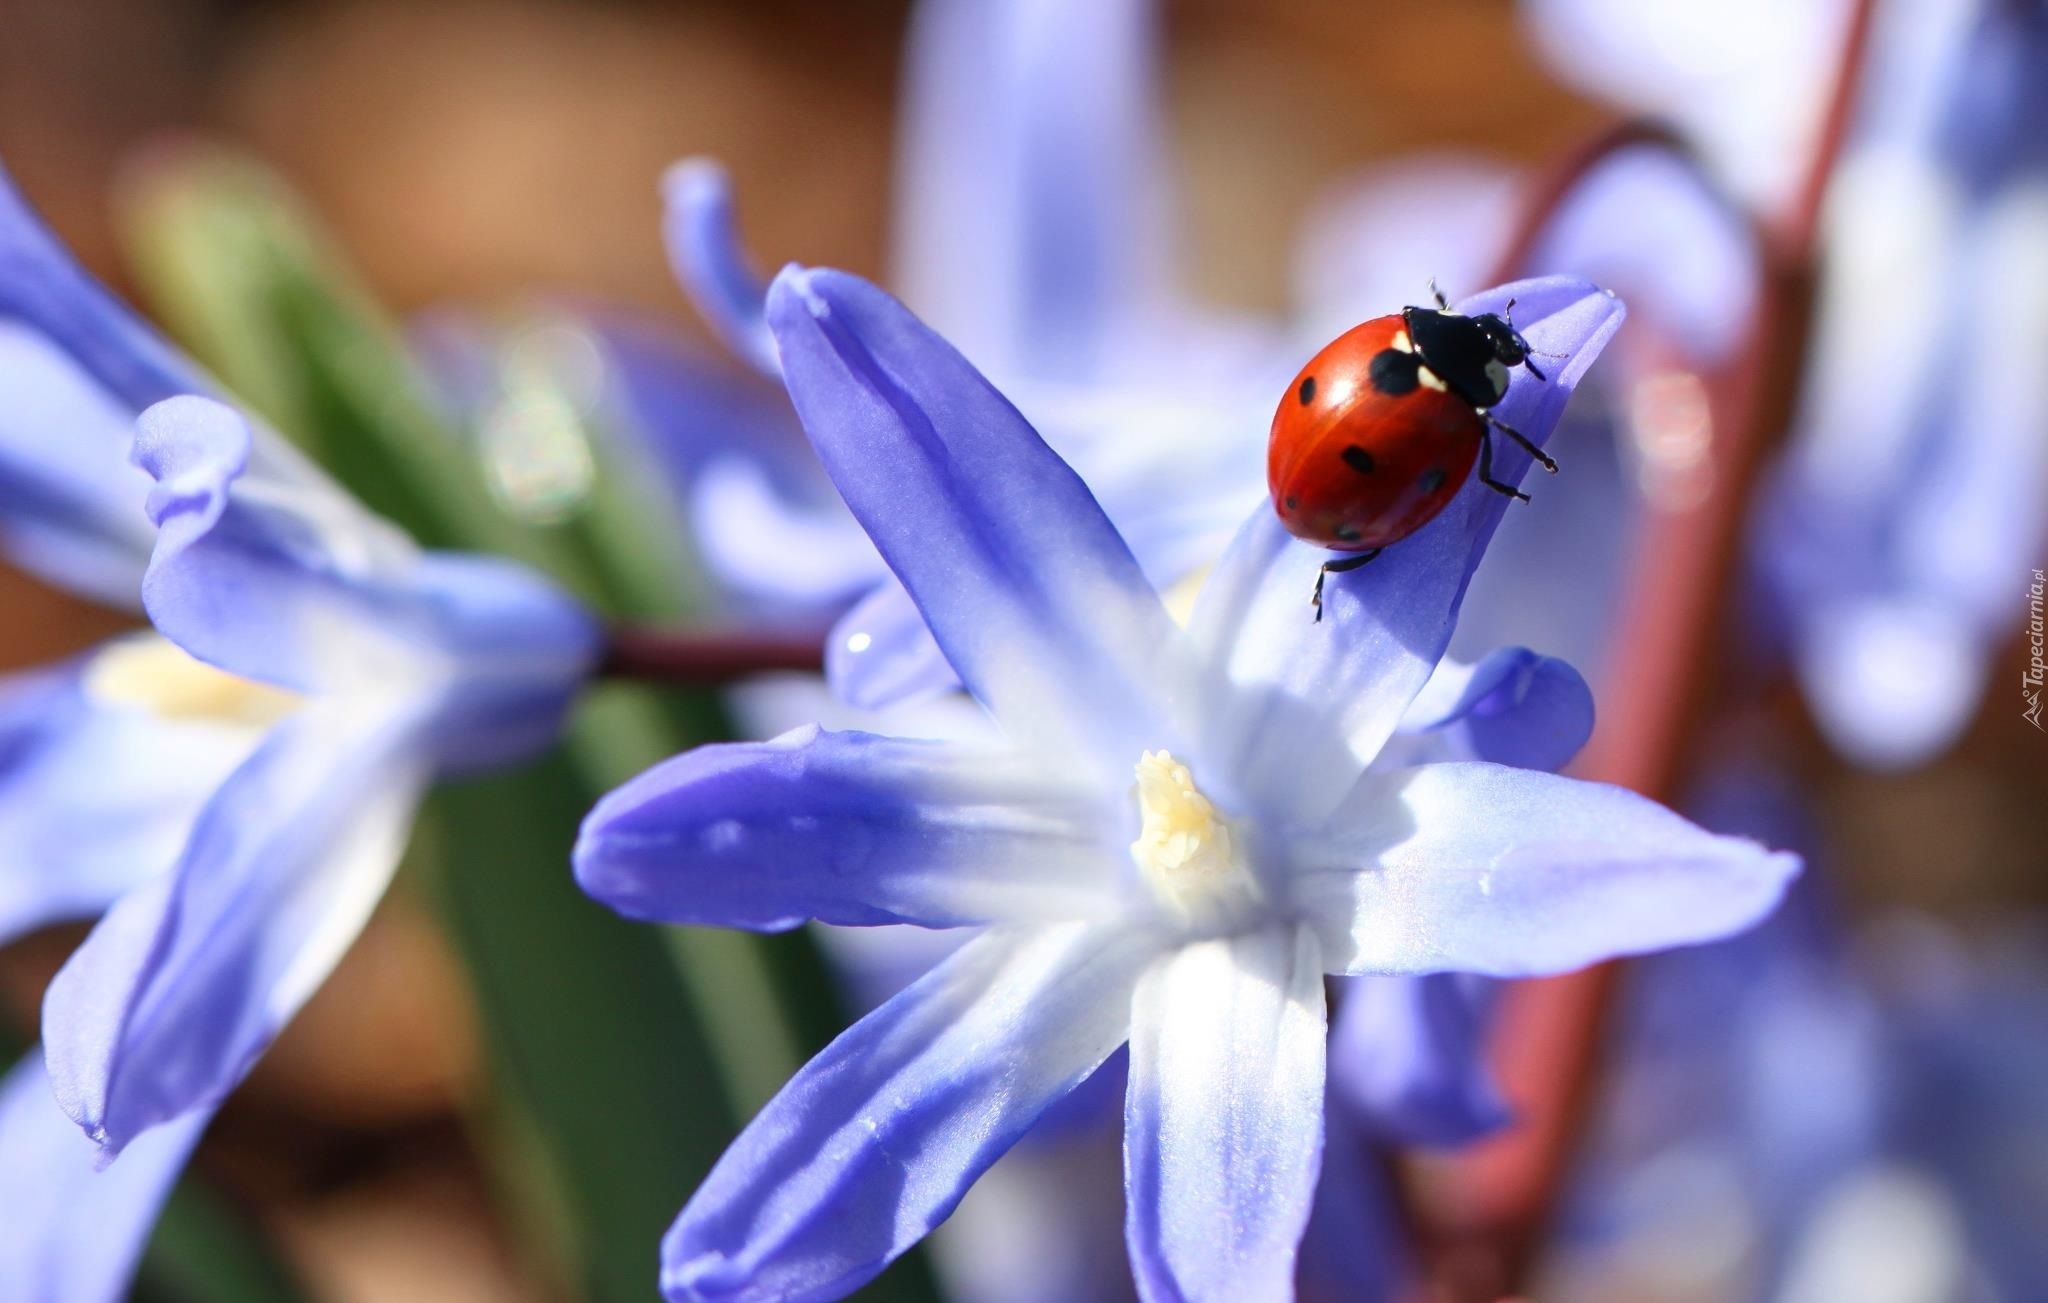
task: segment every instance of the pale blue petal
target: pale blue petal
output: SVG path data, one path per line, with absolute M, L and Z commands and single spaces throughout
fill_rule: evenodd
M 1326 1027 L 1322 967 L 1314 933 L 1305 927 L 1288 927 L 1192 942 L 1154 964 L 1139 983 L 1131 1011 L 1131 1056 L 1125 1132 L 1127 1207 L 1126 1236 L 1141 1296 L 1148 1303 L 1220 1303 L 1288 1299 L 1322 1159 Z
M 1483 283 L 1505 249 L 1514 215 L 1518 176 L 1494 160 L 1467 154 L 1441 153 L 1407 157 L 1369 168 L 1319 196 L 1304 222 L 1294 261 L 1294 298 L 1305 318 L 1305 333 L 1316 339 L 1331 339 L 1361 322 L 1412 304 L 1425 304 L 1431 280 L 1454 296 Z
M 1217 712 L 1204 751 L 1220 770 L 1243 775 L 1251 798 L 1272 817 L 1313 824 L 1335 808 L 1358 771 L 1375 757 L 1431 674 L 1448 643 L 1468 581 L 1507 505 L 1506 498 L 1480 484 L 1475 476 L 1437 519 L 1366 567 L 1330 577 L 1324 592 L 1324 620 L 1314 623 L 1309 603 L 1319 567 L 1334 555 L 1287 535 L 1269 504 L 1255 510 L 1202 592 L 1190 629 L 1199 646 L 1223 662 L 1240 690 L 1230 709 Z M 1584 281 L 1560 277 L 1509 284 L 1458 304 L 1462 312 L 1500 311 L 1516 297 L 1515 320 L 1549 367 L 1546 382 L 1518 369 L 1496 415 L 1540 444 L 1548 438 L 1576 384 L 1620 325 L 1625 312 L 1618 300 Z M 1496 474 L 1512 485 L 1532 463 L 1503 439 L 1496 444 Z
M 398 584 L 417 560 L 418 551 L 404 536 L 325 482 L 307 486 L 255 466 L 252 429 L 232 407 L 191 396 L 156 405 L 141 417 L 134 459 L 158 481 L 147 502 L 160 534 L 144 587 L 144 603 L 157 627 L 193 655 L 237 674 L 301 691 L 322 687 L 325 674 L 344 671 L 331 665 L 333 635 L 355 622 L 374 623 L 374 616 L 332 614 L 336 609 L 359 605 L 359 595 L 374 584 Z
M 1102 911 L 1115 894 L 1121 853 L 1115 820 L 1092 793 L 1016 753 L 972 744 L 916 741 L 811 727 L 768 742 L 705 745 L 655 767 L 604 798 L 586 820 L 574 859 L 585 892 L 631 917 L 776 931 L 808 920 L 865 926 L 906 922 L 942 927 L 1024 918 L 1071 918 Z
M 1708 7 L 1685 0 L 1522 0 L 1519 8 L 1538 51 L 1572 84 L 1636 112 L 1672 119 L 1705 149 L 1711 163 L 1757 207 L 1769 211 L 1789 199 L 1824 108 L 1826 80 L 1814 70 L 1833 66 L 1851 6 L 1848 0 L 1820 0 L 1789 6 L 1774 0 L 1730 0 Z
M 801 608 L 838 608 L 889 579 L 887 568 L 837 499 L 815 505 L 800 502 L 779 490 L 768 467 L 755 457 L 735 454 L 708 460 L 688 487 L 689 520 L 702 560 L 721 585 L 752 603 Z
M 1079 478 L 1043 443 L 1015 409 L 954 350 L 886 294 L 845 273 L 791 269 L 779 276 L 770 294 L 770 320 L 778 335 L 793 399 L 830 476 L 911 596 L 962 681 L 1016 739 L 1072 752 L 1108 771 L 1125 771 L 1143 749 L 1173 746 L 1186 730 L 1176 722 L 1177 690 L 1188 682 L 1185 641 L 1128 549 Z
M 1720 366 L 1748 336 L 1760 288 L 1762 254 L 1747 213 L 1734 198 L 1719 193 L 1694 165 L 1663 146 L 1639 145 L 1615 151 L 1590 170 L 1551 212 L 1520 271 L 1530 275 L 1566 273 L 1591 277 L 1625 298 L 1633 311 L 1696 368 Z
M 149 504 L 161 532 L 144 587 L 144 602 L 155 625 L 192 655 L 240 675 L 300 691 L 447 693 L 451 764 L 506 759 L 549 738 L 567 698 L 595 656 L 599 632 L 589 614 L 537 575 L 502 559 L 449 553 L 423 554 L 403 535 L 327 482 L 254 462 L 250 427 L 231 409 L 203 398 L 181 398 L 153 407 L 141 419 L 136 460 L 159 479 Z M 457 725 L 482 732 L 464 738 Z
M 1103 379 L 1121 340 L 1163 297 L 1169 255 L 1153 74 L 1156 18 L 1149 0 L 932 0 L 917 7 L 907 52 L 893 280 L 905 298 L 983 368 L 1007 381 L 1032 376 Z
M 0 315 L 0 392 L 7 396 L 0 408 L 0 547 L 9 559 L 47 581 L 113 605 L 132 608 L 139 604 L 141 579 L 154 538 L 143 506 L 149 479 L 127 462 L 135 414 L 110 396 L 45 337 L 23 322 Z
M 1801 864 L 1797 855 L 1769 851 L 1750 840 L 1712 835 L 1654 802 L 1621 788 L 1477 762 L 1439 764 L 1363 778 L 1320 839 L 1297 847 L 1297 904 L 1321 932 L 1331 971 L 1357 974 L 1459 972 L 1518 977 L 1567 971 L 1605 959 L 1721 938 L 1767 917 Z
M 127 890 L 173 866 L 194 820 L 213 790 L 246 757 L 258 738 L 254 729 L 203 719 L 167 719 L 131 704 L 95 698 L 90 687 L 89 660 L 52 671 L 11 679 L 0 688 L 0 944 L 51 922 L 99 915 Z
M 1485 1033 L 1493 983 L 1463 973 L 1440 973 L 1419 977 L 1359 977 L 1344 981 L 1329 1046 L 1331 1098 L 1357 1114 L 1360 1126 L 1382 1142 L 1397 1145 L 1457 1145 L 1476 1139 L 1507 1124 L 1511 1116 L 1485 1064 Z
M 47 990 L 43 1022 L 50 1072 L 64 1109 L 112 1155 L 152 1127 L 220 1102 L 339 959 L 374 907 L 397 864 L 426 775 L 415 719 L 380 715 L 360 703 L 315 703 L 284 721 L 225 783 L 199 817 L 177 865 L 121 899 L 74 954 Z
M 0 170 L 0 321 L 11 317 L 45 339 L 116 403 L 133 413 L 175 394 L 212 392 L 212 387 L 195 368 L 80 267 L 29 209 L 4 172 Z
M 791 1080 L 734 1142 L 683 1211 L 662 1245 L 662 1289 L 671 1303 L 784 1303 L 842 1298 L 853 1292 L 949 1214 L 969 1185 L 1025 1132 L 1048 1105 L 1087 1077 L 1127 1036 L 1132 986 L 1157 944 L 1125 930 L 1069 926 L 986 933 L 841 1036 Z
M 849 705 L 861 710 L 880 710 L 936 692 L 959 688 L 961 682 L 927 627 L 911 596 L 892 577 L 868 594 L 836 623 L 825 646 L 825 673 L 834 691 Z
M 723 167 L 711 158 L 693 158 L 671 166 L 662 183 L 665 211 L 663 228 L 672 269 L 712 328 L 733 352 L 767 377 L 780 374 L 777 346 L 763 315 L 767 284 L 748 262 L 736 231 L 730 180 Z
M 1569 763 L 1590 737 L 1594 722 L 1594 702 L 1590 688 L 1569 663 L 1519 647 L 1500 648 L 1473 665 L 1444 659 L 1408 707 L 1390 751 L 1407 744 L 1412 753 L 1419 742 L 1430 754 L 1411 754 L 1411 762 L 1445 759 L 1477 759 L 1519 767 L 1554 771 Z
M 1518 643 L 1539 648 L 1571 664 L 1593 685 L 1601 684 L 1610 660 L 1616 616 L 1632 566 L 1643 508 L 1643 490 L 1628 444 L 1630 431 L 1620 399 L 1634 379 L 1623 368 L 1615 385 L 1608 384 L 1604 370 L 1585 384 L 1554 432 L 1548 448 L 1565 469 L 1530 487 L 1532 501 L 1506 514 L 1471 579 L 1449 647 L 1449 655 L 1476 660 L 1505 644 Z
M 11 1303 L 117 1303 L 128 1296 L 133 1273 L 164 1201 L 212 1114 L 195 1112 L 139 1140 L 118 1162 L 101 1169 L 99 1152 L 56 1103 L 39 1053 L 31 1053 L 0 1085 L 0 1203 L 0 1280 Z

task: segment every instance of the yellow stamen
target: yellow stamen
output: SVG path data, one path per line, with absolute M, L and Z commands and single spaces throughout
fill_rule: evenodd
M 277 721 L 295 707 L 299 699 L 290 692 L 235 676 L 194 659 L 170 641 L 153 634 L 139 634 L 112 641 L 92 659 L 84 674 L 84 692 L 101 702 L 134 707 L 170 720 L 206 720 L 263 727 Z

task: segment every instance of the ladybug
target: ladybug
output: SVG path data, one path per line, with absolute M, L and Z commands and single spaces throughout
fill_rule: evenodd
M 1438 309 L 1412 308 L 1364 322 L 1335 339 L 1308 362 L 1282 399 L 1272 425 L 1268 457 L 1269 492 L 1285 529 L 1304 541 L 1348 555 L 1322 564 L 1311 601 L 1319 622 L 1325 577 L 1357 568 L 1431 521 L 1455 496 L 1476 464 L 1483 485 L 1524 502 L 1528 496 L 1492 476 L 1492 437 L 1495 431 L 1510 437 L 1553 474 L 1558 465 L 1527 438 L 1490 414 L 1509 389 L 1509 369 L 1520 364 L 1541 381 L 1529 344 L 1511 324 L 1512 299 L 1503 314 L 1458 315 L 1432 284 Z

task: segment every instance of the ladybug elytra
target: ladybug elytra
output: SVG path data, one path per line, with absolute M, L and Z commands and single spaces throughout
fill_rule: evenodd
M 1268 453 L 1268 479 L 1274 505 L 1286 530 L 1305 541 L 1347 555 L 1322 565 L 1312 600 L 1319 621 L 1325 576 L 1356 569 L 1429 522 L 1453 499 L 1476 465 L 1483 485 L 1524 502 L 1528 496 L 1492 476 L 1492 436 L 1495 430 L 1513 439 L 1552 473 L 1557 464 L 1523 435 L 1490 415 L 1508 390 L 1510 367 L 1523 365 L 1539 380 L 1546 378 L 1529 360 L 1532 351 L 1506 314 L 1455 314 L 1439 292 L 1437 310 L 1413 307 L 1360 324 L 1327 345 L 1300 372 L 1276 411 Z

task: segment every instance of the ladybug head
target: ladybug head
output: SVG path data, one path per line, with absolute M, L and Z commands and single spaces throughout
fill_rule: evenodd
M 1482 314 L 1473 319 L 1491 346 L 1495 359 L 1505 366 L 1526 365 L 1531 374 L 1539 380 L 1547 379 L 1529 359 L 1533 351 L 1522 335 L 1513 327 L 1510 316 L 1513 305 L 1512 299 L 1503 314 Z

